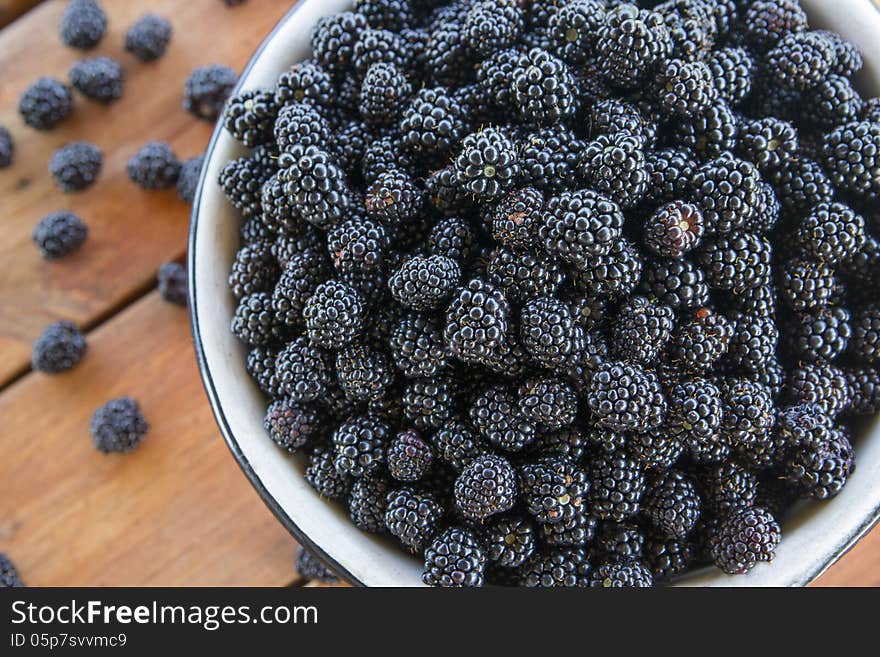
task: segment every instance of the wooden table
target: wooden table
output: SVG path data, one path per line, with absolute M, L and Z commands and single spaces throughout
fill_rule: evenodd
M 173 192 L 142 192 L 126 179 L 124 163 L 139 146 L 151 138 L 169 141 L 181 158 L 198 154 L 206 144 L 212 128 L 181 110 L 183 80 L 195 66 L 217 62 L 241 69 L 252 51 L 290 5 L 290 1 L 254 0 L 230 10 L 219 0 L 133 0 L 106 3 L 111 28 L 96 52 L 117 57 L 126 70 L 126 93 L 121 101 L 107 108 L 77 98 L 74 115 L 49 134 L 26 129 L 16 111 L 19 93 L 40 74 L 65 78 L 67 69 L 82 54 L 61 45 L 56 32 L 64 1 L 0 0 L 0 17 L 38 5 L 0 31 L 0 123 L 11 129 L 17 146 L 14 165 L 0 173 L 0 423 L 0 550 L 11 555 L 30 585 L 281 585 L 294 583 L 294 541 L 259 500 L 224 445 L 207 404 L 197 372 L 186 311 L 163 302 L 155 291 L 155 272 L 161 263 L 184 256 L 189 209 Z M 93 410 L 108 400 L 123 394 L 138 399 L 151 426 L 145 445 L 128 456 L 104 456 L 93 450 L 87 428 Z M 68 318 L 88 331 L 89 351 L 85 360 L 68 374 L 52 377 L 28 371 L 31 343 L 48 322 Z M 104 168 L 96 187 L 76 196 L 56 192 L 45 167 L 53 149 L 76 138 L 92 141 L 105 150 Z M 43 215 L 64 207 L 78 213 L 90 224 L 90 238 L 83 249 L 58 263 L 43 262 L 30 240 L 32 227 Z M 121 49 L 124 30 L 146 10 L 170 17 L 176 31 L 165 58 L 143 65 Z M 819 581 L 829 585 L 880 585 L 880 530 L 876 530 Z

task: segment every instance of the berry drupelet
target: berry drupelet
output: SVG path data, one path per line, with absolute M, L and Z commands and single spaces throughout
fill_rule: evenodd
M 49 325 L 34 343 L 31 359 L 32 369 L 49 374 L 58 374 L 72 369 L 85 355 L 87 348 L 87 343 L 85 337 L 75 325 L 68 321 L 62 320 Z
M 108 402 L 96 411 L 91 420 L 90 429 L 95 448 L 104 453 L 128 453 L 135 449 L 143 440 L 148 430 L 148 426 L 136 401 L 128 397 L 123 397 Z
M 75 251 L 84 244 L 88 236 L 88 227 L 78 216 L 66 211 L 52 213 L 41 219 L 34 229 L 32 235 L 32 239 L 40 251 L 43 258 L 49 260 L 59 259 Z

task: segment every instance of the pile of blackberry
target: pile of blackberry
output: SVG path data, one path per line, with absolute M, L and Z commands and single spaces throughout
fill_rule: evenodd
M 796 0 L 672 0 L 634 4 L 607 0 L 410 2 L 406 0 L 357 0 L 352 11 L 323 18 L 314 29 L 312 57 L 282 75 L 275 89 L 250 89 L 229 99 L 223 120 L 229 134 L 254 151 L 225 165 L 219 181 L 243 217 L 242 243 L 229 280 L 238 304 L 231 330 L 248 348 L 247 369 L 270 399 L 266 425 L 278 446 L 305 457 L 307 479 L 321 495 L 346 506 L 359 529 L 391 535 L 425 560 L 424 581 L 431 585 L 644 586 L 664 582 L 707 563 L 735 575 L 773 559 L 786 511 L 797 498 L 826 499 L 838 494 L 855 468 L 853 440 L 859 417 L 880 412 L 880 300 L 871 294 L 880 282 L 880 128 L 877 99 L 863 99 L 851 80 L 863 65 L 858 50 L 839 35 L 812 29 Z

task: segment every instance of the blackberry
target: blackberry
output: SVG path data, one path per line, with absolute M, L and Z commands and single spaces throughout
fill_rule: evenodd
M 837 126 L 858 120 L 863 104 L 862 98 L 849 79 L 838 75 L 830 75 L 813 88 L 809 93 L 810 102 L 805 109 L 805 116 L 810 124 L 816 128 L 823 131 L 830 130 Z
M 278 336 L 278 324 L 271 302 L 271 295 L 263 292 L 258 292 L 241 299 L 234 313 L 231 325 L 231 331 L 238 338 L 249 345 L 256 346 L 266 345 Z
M 121 65 L 113 59 L 108 57 L 97 57 L 78 61 L 70 69 L 68 75 L 71 85 L 87 97 L 102 103 L 109 104 L 122 97 L 124 86 L 124 74 Z
M 680 258 L 699 244 L 705 231 L 705 227 L 701 211 L 694 205 L 680 201 L 676 201 L 659 208 L 646 223 L 644 228 L 645 242 L 649 249 L 661 256 L 676 258 Z
M 823 307 L 828 304 L 831 300 L 837 285 L 834 271 L 830 265 L 822 261 L 804 260 L 792 260 L 785 264 L 782 275 L 782 287 L 781 294 L 792 310 L 799 312 Z
M 857 195 L 875 194 L 880 192 L 880 159 L 877 154 L 880 149 L 880 124 L 863 121 L 848 123 L 838 127 L 824 137 L 823 148 L 825 168 L 836 186 Z
M 540 524 L 539 531 L 541 540 L 545 545 L 553 547 L 581 547 L 586 545 L 594 539 L 598 522 L 594 517 L 581 513 L 576 513 L 558 522 Z
M 95 411 L 91 419 L 90 430 L 95 448 L 104 453 L 127 453 L 133 451 L 144 439 L 149 427 L 141 412 L 138 403 L 129 397 L 122 397 L 110 401 Z
M 434 456 L 432 449 L 426 442 L 419 437 L 418 433 L 412 430 L 408 430 L 399 434 L 387 448 L 387 459 L 389 471 L 396 480 L 407 482 L 416 481 L 422 478 L 431 466 Z
M 728 47 L 715 50 L 709 55 L 707 62 L 713 77 L 714 83 L 720 97 L 732 107 L 736 107 L 748 97 L 752 89 L 756 65 L 748 50 L 740 47 Z
M 255 121 L 259 121 L 261 125 L 250 133 L 248 138 L 259 141 L 265 138 L 265 133 L 259 135 L 259 130 L 268 130 L 274 137 L 274 145 L 285 154 L 283 161 L 279 156 L 278 164 L 289 166 L 292 158 L 299 157 L 307 147 L 315 147 L 323 149 L 332 143 L 332 131 L 327 121 L 314 106 L 308 103 L 291 103 L 280 107 L 276 115 L 269 114 L 262 117 L 251 116 Z M 272 111 L 265 104 L 262 109 Z M 269 141 L 262 145 L 273 143 Z
M 631 4 L 622 4 L 609 10 L 598 32 L 596 51 L 599 69 L 609 83 L 617 87 L 632 88 L 639 84 L 655 64 L 665 58 L 671 50 L 672 44 L 670 35 L 662 16 L 657 12 L 642 10 Z
M 389 481 L 382 474 L 372 473 L 358 478 L 352 486 L 348 503 L 350 519 L 360 529 L 371 533 L 380 534 L 386 532 L 385 517 L 390 489 Z
M 709 232 L 727 233 L 741 228 L 756 210 L 760 185 L 760 176 L 756 167 L 727 153 L 700 167 L 695 173 L 692 182 L 694 200 L 701 209 Z
M 710 448 L 718 443 L 716 437 L 721 426 L 723 415 L 723 408 L 720 391 L 714 383 L 705 379 L 686 379 L 672 386 L 667 397 L 669 408 L 666 424 L 666 428 L 670 435 L 682 441 L 691 452 L 701 456 L 709 456 Z
M 644 562 L 651 572 L 655 582 L 662 581 L 668 581 L 688 570 L 695 558 L 695 551 L 691 542 L 669 539 L 650 535 L 646 539 L 644 553 Z
M 106 32 L 107 24 L 107 16 L 100 4 L 94 0 L 70 0 L 64 10 L 59 27 L 60 36 L 63 43 L 70 47 L 85 50 L 89 50 L 95 47 L 101 40 Z
M 329 349 L 339 349 L 351 342 L 363 327 L 364 315 L 364 305 L 360 294 L 349 285 L 332 279 L 320 284 L 304 306 L 302 313 L 310 341 Z
M 534 553 L 536 549 L 536 540 L 534 527 L 530 521 L 523 518 L 514 516 L 497 520 L 486 529 L 483 536 L 487 557 L 501 567 L 506 568 L 517 568 L 523 565 Z
M 450 527 L 437 536 L 425 551 L 425 567 L 422 577 L 423 582 L 429 586 L 452 587 L 479 587 L 483 585 L 487 558 L 477 536 L 470 530 Z
M 271 438 L 279 447 L 290 453 L 294 453 L 317 441 L 323 436 L 325 428 L 321 416 L 315 407 L 298 404 L 288 399 L 275 400 L 268 408 L 264 420 L 264 427 Z
M 751 507 L 757 498 L 758 490 L 758 480 L 754 473 L 745 467 L 733 461 L 726 461 L 705 471 L 701 479 L 701 490 L 705 509 L 715 517 L 724 517 L 741 509 Z
M 361 116 L 368 124 L 380 126 L 389 125 L 397 121 L 412 93 L 412 88 L 409 82 L 402 72 L 392 64 L 380 62 L 372 65 L 367 72 L 362 83 L 359 108 Z
M 26 586 L 19 574 L 15 566 L 9 558 L 4 553 L 0 553 L 0 588 L 20 588 Z
M 533 48 L 517 60 L 510 83 L 513 103 L 523 122 L 541 125 L 552 125 L 572 116 L 577 109 L 576 86 L 575 79 L 566 64 L 548 52 L 539 48 Z
M 802 157 L 798 157 L 786 163 L 777 170 L 771 172 L 770 179 L 786 212 L 792 214 L 809 214 L 815 206 L 825 203 L 830 203 L 834 194 L 834 189 L 831 181 L 818 163 Z
M 800 359 L 810 362 L 823 361 L 833 361 L 844 352 L 852 335 L 849 311 L 841 308 L 823 308 L 799 315 L 795 320 L 793 331 L 790 339 L 795 351 Z
M 522 416 L 518 400 L 513 391 L 504 386 L 492 386 L 477 396 L 469 411 L 471 423 L 483 439 L 492 445 L 506 452 L 520 452 L 536 439 L 536 427 Z
M 781 539 L 780 526 L 769 512 L 762 508 L 752 507 L 732 513 L 721 521 L 711 543 L 711 554 L 715 565 L 728 574 L 745 574 L 761 561 L 772 561 L 775 555 L 775 550 Z
M 616 321 L 612 326 L 611 347 L 621 359 L 634 362 L 650 363 L 656 359 L 670 338 L 674 325 L 674 311 L 667 306 L 652 302 L 644 297 L 635 296 L 620 307 Z
M 620 133 L 624 133 L 642 139 L 645 147 L 649 147 L 655 143 L 658 126 L 651 120 L 645 117 L 637 105 L 633 103 L 622 99 L 612 97 L 597 101 L 589 110 L 587 118 L 590 134 L 595 137 L 603 135 L 610 136 Z
M 726 317 L 707 308 L 699 308 L 681 319 L 672 338 L 672 361 L 684 370 L 694 372 L 705 372 L 711 369 L 720 358 L 726 354 L 733 335 L 733 325 Z
M 248 354 L 246 361 L 246 370 L 262 391 L 270 397 L 275 398 L 284 396 L 276 372 L 276 362 L 277 352 L 271 348 L 259 346 L 252 349 Z
M 561 126 L 550 128 L 542 128 L 528 134 L 518 141 L 521 170 L 521 179 L 524 184 L 531 185 L 541 190 L 558 191 L 566 187 L 574 186 L 578 180 L 578 169 L 583 143 L 574 133 Z
M 309 146 L 299 156 L 294 156 L 281 177 L 285 184 L 284 190 L 291 198 L 295 207 L 306 221 L 319 228 L 326 230 L 340 223 L 343 217 L 351 206 L 351 199 L 344 173 L 334 164 L 331 156 L 320 148 Z
M 842 203 L 823 203 L 813 209 L 812 213 L 803 220 L 797 231 L 797 241 L 807 256 L 833 264 L 852 258 L 860 251 L 866 239 L 864 218 Z
M 390 427 L 378 418 L 368 415 L 361 415 L 344 422 L 334 432 L 332 438 L 334 453 L 334 465 L 338 473 L 358 478 L 375 471 L 385 463 L 387 446 L 390 439 Z
M 27 125 L 38 130 L 51 130 L 71 113 L 73 108 L 73 98 L 68 87 L 56 79 L 47 77 L 41 77 L 24 91 L 19 98 L 18 111 Z
M 275 88 L 275 102 L 279 108 L 289 104 L 314 103 L 317 107 L 328 109 L 332 107 L 335 91 L 332 77 L 320 66 L 310 59 L 293 65 L 279 76 Z
M 269 176 L 269 169 L 263 168 L 261 170 L 254 159 L 254 165 L 257 175 L 253 183 L 264 180 L 259 195 L 259 200 L 254 199 L 253 206 L 259 209 L 259 218 L 264 226 L 273 232 L 284 233 L 300 233 L 303 229 L 304 221 L 290 196 L 285 191 L 285 185 L 277 172 Z
M 402 544 L 414 552 L 418 552 L 427 547 L 438 529 L 438 525 L 445 513 L 443 508 L 431 494 L 417 492 L 410 489 L 404 488 L 388 493 L 388 502 L 385 517 L 385 523 L 389 532 L 400 540 Z
M 765 385 L 742 378 L 728 380 L 720 387 L 724 404 L 724 415 L 722 427 L 734 450 L 748 458 L 761 454 L 762 450 L 771 449 L 770 433 L 775 421 L 774 408 L 771 392 Z
M 569 426 L 574 422 L 577 412 L 578 400 L 575 391 L 567 384 L 562 381 L 552 378 L 529 380 L 519 387 L 518 396 L 521 416 L 544 429 L 561 429 Z
M 460 86 L 470 80 L 469 69 L 473 68 L 472 54 L 467 42 L 463 21 L 449 20 L 436 23 L 431 32 L 424 51 L 424 68 L 428 72 L 430 81 L 438 85 L 453 87 Z
M 226 66 L 214 64 L 206 66 L 198 67 L 192 71 L 185 81 L 184 92 L 183 109 L 198 118 L 213 122 L 219 117 L 226 102 L 237 82 L 238 78 L 234 71 Z
M 392 64 L 401 70 L 407 70 L 411 67 L 412 54 L 407 43 L 402 36 L 388 30 L 367 28 L 360 32 L 359 38 L 354 45 L 352 59 L 355 70 L 361 77 L 365 76 L 372 65 L 378 63 Z
M 768 283 L 771 271 L 772 246 L 767 239 L 754 234 L 736 232 L 720 237 L 704 245 L 698 255 L 698 262 L 705 272 L 711 286 L 738 293 L 745 289 L 756 287 Z
M 737 118 L 727 103 L 719 100 L 713 104 L 707 109 L 684 121 L 680 121 L 673 126 L 673 139 L 679 146 L 683 146 L 692 150 L 704 159 L 716 158 L 728 151 L 732 151 L 736 146 L 739 127 Z
M 243 247 L 238 251 L 234 260 L 228 280 L 229 287 L 234 296 L 238 299 L 256 292 L 264 292 L 272 289 L 278 277 L 278 270 L 277 263 L 270 250 L 268 243 L 263 242 Z
M 618 204 L 601 194 L 588 189 L 572 192 L 565 192 L 548 200 L 545 206 L 543 219 L 538 232 L 539 238 L 547 250 L 580 270 L 585 270 L 591 257 L 608 255 L 612 250 L 615 242 L 620 238 L 624 220 L 623 214 Z
M 38 339 L 34 342 L 31 360 L 32 369 L 49 374 L 57 374 L 72 369 L 84 356 L 87 349 L 87 344 L 85 338 L 78 328 L 71 322 L 62 320 L 48 325 Z
M 366 193 L 365 204 L 368 214 L 373 218 L 383 223 L 391 229 L 412 224 L 419 216 L 424 203 L 424 194 L 408 174 L 398 169 L 380 174 L 368 189 Z
M 524 29 L 524 16 L 523 11 L 515 0 L 477 0 L 471 7 L 466 16 L 463 27 L 465 40 L 470 49 L 478 56 L 484 58 L 500 50 L 513 46 Z
M 288 325 L 299 325 L 302 321 L 302 313 L 308 300 L 321 282 L 327 272 L 327 268 L 322 257 L 318 253 L 310 251 L 291 256 L 287 262 L 276 284 L 272 294 L 272 300 L 273 308 L 281 322 Z
M 456 179 L 458 186 L 468 193 L 480 199 L 487 200 L 500 197 L 511 189 L 520 172 L 520 168 L 516 146 L 503 129 L 488 127 L 464 137 L 460 153 L 454 160 Z
M 304 476 L 307 483 L 317 492 L 320 497 L 332 500 L 341 500 L 347 496 L 352 487 L 352 478 L 346 474 L 338 472 L 334 464 L 334 456 L 332 451 L 319 448 L 314 450 L 306 467 Z
M 508 331 L 510 310 L 509 304 L 499 290 L 475 278 L 465 285 L 454 299 L 447 310 L 444 337 L 448 350 L 459 359 L 469 362 L 485 360 L 502 344 Z
M 880 306 L 873 304 L 858 311 L 855 315 L 852 324 L 851 354 L 862 363 L 876 364 L 880 359 Z
M 159 269 L 157 273 L 157 288 L 160 295 L 166 302 L 185 307 L 188 302 L 188 281 L 186 268 L 182 264 L 175 262 L 166 262 Z
M 800 6 L 798 0 L 761 0 L 753 3 L 747 8 L 743 18 L 744 28 L 749 42 L 760 52 L 765 52 L 775 45 L 781 38 L 789 34 L 802 32 L 808 27 L 808 19 L 806 14 Z
M 356 400 L 372 400 L 382 397 L 393 381 L 394 375 L 385 353 L 365 344 L 350 344 L 340 350 L 336 354 L 336 361 L 337 383 L 349 399 Z
M 455 392 L 453 384 L 446 377 L 435 377 L 433 378 L 415 379 L 408 382 L 402 398 L 406 417 L 420 430 L 438 429 L 452 417 Z
M 642 552 L 645 538 L 641 529 L 635 524 L 626 522 L 620 523 L 612 521 L 606 521 L 600 524 L 596 544 L 598 554 L 608 561 L 638 559 L 642 558 Z
M 442 87 L 423 89 L 417 92 L 403 111 L 400 123 L 401 143 L 412 154 L 429 162 L 434 162 L 446 157 L 465 135 L 466 117 L 463 106 Z
M 599 426 L 614 430 L 623 430 L 646 431 L 659 427 L 665 414 L 666 405 L 657 375 L 637 365 L 628 363 L 611 361 L 600 365 L 595 372 L 587 390 L 586 400 Z
M 798 149 L 798 132 L 794 125 L 786 121 L 771 117 L 747 121 L 742 125 L 739 135 L 739 153 L 745 158 L 756 165 L 761 172 L 771 172 L 777 169 L 796 156 Z
M 670 470 L 648 483 L 641 501 L 641 513 L 662 537 L 683 539 L 691 532 L 700 516 L 701 508 L 701 500 L 694 482 L 688 477 L 677 471 Z
M 444 256 L 416 256 L 404 262 L 388 281 L 392 296 L 401 304 L 416 311 L 427 311 L 435 309 L 446 301 L 458 286 L 461 274 L 458 263 Z
M 579 171 L 593 189 L 606 196 L 625 209 L 634 207 L 646 195 L 648 184 L 648 175 L 642 141 L 637 137 L 623 133 L 619 133 L 612 135 L 600 135 L 594 140 L 586 145 L 582 158 Z
M 871 415 L 880 411 L 880 373 L 873 369 L 865 368 L 854 368 L 846 371 L 847 381 L 852 392 L 850 404 L 847 410 L 850 414 L 861 415 Z
M 166 189 L 176 185 L 180 172 L 181 164 L 169 145 L 165 142 L 151 141 L 139 149 L 127 162 L 126 171 L 129 178 L 144 190 L 155 190 Z M 223 179 L 223 173 L 221 173 L 221 185 L 226 189 Z
M 307 580 L 330 584 L 338 582 L 339 579 L 333 571 L 327 568 L 317 556 L 302 546 L 298 546 L 296 560 L 296 571 L 302 577 Z M 227 5 L 233 4 L 240 4 L 242 0 L 226 0 Z
M 172 35 L 172 24 L 164 18 L 154 14 L 146 14 L 131 26 L 125 34 L 125 49 L 133 54 L 144 63 L 156 60 L 164 55 Z
M 642 273 L 641 288 L 647 296 L 655 298 L 660 302 L 675 309 L 699 308 L 706 305 L 709 299 L 709 288 L 703 270 L 687 260 L 657 258 L 647 262 Z
M 826 77 L 837 59 L 833 45 L 823 34 L 810 31 L 789 34 L 783 37 L 771 51 L 767 53 L 766 59 L 769 70 L 779 84 L 795 89 L 802 90 L 814 87 Z
M 103 160 L 103 153 L 99 148 L 87 142 L 75 142 L 61 147 L 53 153 L 49 165 L 49 170 L 60 190 L 67 193 L 81 191 L 91 186 L 95 181 L 100 172 Z
M 519 250 L 526 250 L 535 245 L 544 199 L 542 193 L 533 187 L 526 187 L 510 193 L 495 205 L 490 214 L 493 238 L 498 242 L 509 248 Z
M 12 162 L 14 151 L 14 143 L 8 129 L 1 125 L 0 126 L 0 169 L 9 167 Z
M 592 574 L 590 580 L 590 586 L 594 588 L 641 588 L 653 586 L 653 575 L 640 561 L 632 560 L 615 560 L 598 565 Z
M 356 179 L 360 176 L 360 170 L 370 138 L 369 129 L 362 121 L 356 120 L 347 123 L 337 130 L 333 138 L 337 146 L 336 153 L 338 165 L 349 174 L 349 180 Z
M 278 112 L 273 93 L 269 90 L 263 89 L 254 89 L 233 95 L 227 100 L 223 116 L 223 124 L 225 128 L 233 137 L 247 147 L 252 148 L 269 142 L 273 135 L 273 129 Z
M 641 465 L 635 460 L 621 453 L 608 453 L 595 455 L 589 463 L 588 472 L 590 484 L 590 494 L 591 512 L 600 519 L 620 522 L 638 512 L 640 501 L 645 489 L 645 476 Z
M 517 253 L 503 248 L 495 250 L 486 268 L 488 283 L 499 288 L 510 302 L 517 303 L 543 296 L 551 296 L 555 293 L 563 280 L 564 276 L 558 263 L 529 252 Z
M 691 177 L 697 165 L 694 155 L 689 151 L 670 148 L 650 151 L 646 155 L 645 166 L 648 178 L 648 187 L 645 198 L 646 202 L 659 204 L 677 201 L 689 193 Z
M 180 199 L 191 204 L 194 202 L 204 163 L 204 155 L 199 155 L 188 159 L 182 163 L 176 186 L 177 192 Z
M 448 360 L 443 341 L 442 327 L 429 316 L 418 313 L 407 314 L 395 327 L 388 342 L 392 357 L 397 367 L 407 378 L 432 377 L 447 367 Z
M 381 269 L 383 265 L 385 252 L 390 242 L 385 230 L 381 225 L 368 220 L 356 219 L 351 219 L 344 222 L 327 234 L 327 246 L 335 268 L 339 271 L 350 271 L 367 272 Z
M 319 348 L 311 344 L 305 337 L 301 336 L 291 341 L 278 353 L 275 366 L 276 373 L 280 387 L 290 398 L 294 403 L 304 403 L 317 401 L 325 392 L 331 381 L 330 365 L 327 355 Z
M 569 362 L 576 356 L 577 340 L 577 331 L 570 309 L 565 303 L 551 297 L 538 297 L 526 303 L 522 310 L 520 329 L 521 343 L 526 352 L 541 365 L 551 368 L 558 368 Z
M 590 58 L 596 43 L 598 30 L 603 24 L 605 8 L 599 0 L 578 0 L 558 7 L 549 14 L 547 27 L 554 53 L 568 64 L 577 66 L 586 63 Z
M 586 551 L 582 548 L 557 548 L 544 552 L 537 552 L 524 563 L 519 569 L 519 585 L 527 587 L 585 587 L 589 585 L 590 566 Z
M 540 523 L 548 523 L 552 524 L 565 522 L 582 515 L 587 511 L 587 495 L 590 489 L 587 473 L 573 462 L 564 458 L 552 457 L 524 465 L 520 470 L 522 494 L 528 512 Z
M 84 244 L 88 236 L 88 227 L 79 217 L 70 212 L 60 211 L 48 215 L 42 218 L 35 227 L 32 234 L 32 238 L 44 259 L 53 260 L 66 256 L 78 249 Z
M 773 318 L 769 317 L 736 313 L 731 318 L 734 324 L 733 336 L 730 343 L 728 356 L 730 361 L 738 368 L 755 373 L 764 371 L 774 356 L 779 339 L 779 330 Z
M 366 18 L 359 13 L 351 12 L 342 12 L 337 14 L 320 18 L 312 35 L 311 42 L 313 54 L 317 62 L 333 74 L 341 74 L 346 72 L 351 68 L 354 52 L 354 48 L 359 39 L 362 32 L 368 25 Z
M 686 61 L 679 59 L 670 59 L 661 64 L 656 75 L 655 83 L 659 92 L 657 103 L 666 113 L 683 117 L 690 117 L 707 110 L 716 99 L 718 93 L 709 66 L 701 61 Z
M 829 417 L 835 417 L 846 409 L 850 402 L 852 393 L 847 383 L 845 373 L 833 365 L 821 364 L 805 364 L 790 371 L 784 390 L 784 397 L 794 404 L 804 403 L 817 404 Z
M 511 48 L 499 51 L 484 59 L 477 67 L 477 84 L 498 108 L 502 108 L 513 102 L 513 93 L 510 83 L 515 69 L 520 61 L 522 54 L 518 49 Z

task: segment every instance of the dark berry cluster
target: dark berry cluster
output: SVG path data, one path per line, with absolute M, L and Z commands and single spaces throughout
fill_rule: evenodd
M 229 98 L 222 120 L 229 134 L 254 152 L 225 165 L 219 183 L 245 220 L 229 282 L 237 304 L 231 330 L 250 347 L 246 368 L 269 398 L 266 431 L 282 449 L 306 455 L 306 479 L 322 497 L 344 502 L 356 527 L 390 535 L 425 559 L 424 582 L 441 586 L 648 586 L 711 562 L 727 573 L 743 573 L 774 557 L 782 516 L 796 497 L 830 499 L 842 489 L 855 466 L 851 418 L 880 411 L 880 308 L 872 292 L 880 281 L 876 204 L 880 189 L 880 101 L 861 97 L 851 78 L 863 65 L 856 46 L 828 31 L 812 30 L 797 0 L 627 2 L 592 0 L 558 2 L 357 0 L 352 11 L 320 19 L 312 38 L 313 56 L 282 73 L 274 88 L 250 89 Z M 129 167 L 144 186 L 169 185 L 178 174 L 172 154 L 153 144 Z M 210 69 L 192 78 L 187 102 L 197 115 L 211 115 L 232 75 Z M 34 122 L 45 127 L 64 117 L 64 91 L 46 83 L 32 99 Z

